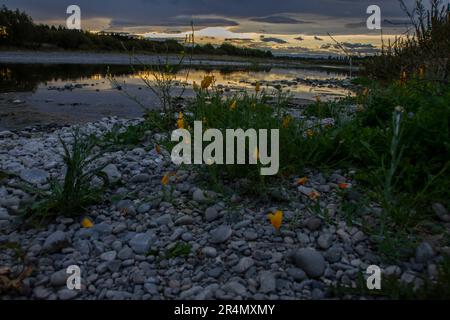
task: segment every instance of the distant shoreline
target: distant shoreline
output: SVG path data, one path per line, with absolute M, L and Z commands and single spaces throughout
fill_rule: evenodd
M 0 51 L 0 64 L 81 64 L 130 65 L 130 55 L 123 53 L 108 53 L 92 52 L 70 51 L 39 51 L 17 50 Z M 262 67 L 293 68 L 316 68 L 342 70 L 347 70 L 350 68 L 345 65 L 336 65 L 326 64 L 325 60 L 320 64 L 307 63 L 293 60 L 251 58 L 224 56 L 214 56 L 194 55 L 190 63 L 189 57 L 185 57 L 183 65 L 202 66 L 211 66 Z M 135 54 L 135 64 L 139 64 L 138 61 L 145 64 L 152 65 L 158 64 L 160 56 L 153 54 Z M 178 64 L 180 58 L 175 55 L 169 55 L 169 63 Z M 353 70 L 356 71 L 360 69 L 354 65 Z M 164 56 L 163 61 L 167 58 Z

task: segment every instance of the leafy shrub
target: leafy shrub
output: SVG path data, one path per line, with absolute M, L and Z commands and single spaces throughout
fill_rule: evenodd
M 414 29 L 414 35 L 409 35 L 405 38 L 398 38 L 395 42 L 383 47 L 381 54 L 371 59 L 366 60 L 364 64 L 366 74 L 376 79 L 388 82 L 396 81 L 400 77 L 404 79 L 417 77 L 431 81 L 444 81 L 448 83 L 450 73 L 450 5 L 444 3 L 440 0 L 431 0 L 428 11 L 422 0 L 416 1 L 416 5 L 412 12 L 409 12 L 403 0 L 400 0 L 400 4 L 407 14 Z
M 305 122 L 296 120 L 288 114 L 286 107 L 288 100 L 286 96 L 282 95 L 278 96 L 275 102 L 270 101 L 274 98 L 258 92 L 256 94 L 242 93 L 227 97 L 217 90 L 198 89 L 196 100 L 189 106 L 184 127 L 192 129 L 194 121 L 202 121 L 204 130 L 211 128 L 220 130 L 224 138 L 224 145 L 226 145 L 226 129 L 241 129 L 245 131 L 249 129 L 255 129 L 257 133 L 261 129 L 278 129 L 280 134 L 279 150 L 280 160 L 280 174 L 303 169 L 305 157 L 298 154 L 302 149 L 312 149 L 316 138 L 307 137 L 306 133 L 308 129 Z M 208 167 L 208 171 L 213 177 L 213 181 L 219 178 L 228 179 L 237 179 L 244 178 L 250 181 L 257 181 L 258 185 L 253 185 L 254 191 L 263 186 L 267 177 L 260 175 L 260 164 L 256 165 L 220 165 L 214 164 Z M 250 150 L 247 142 L 245 152 L 248 164 L 250 155 L 255 154 L 255 150 Z M 269 135 L 269 151 L 270 149 L 270 133 Z

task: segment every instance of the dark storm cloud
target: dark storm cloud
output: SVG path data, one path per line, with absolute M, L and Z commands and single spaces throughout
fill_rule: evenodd
M 271 16 L 267 17 L 253 18 L 250 19 L 251 21 L 267 23 L 274 24 L 306 24 L 311 23 L 313 22 L 299 20 L 288 17 L 280 16 Z
M 261 40 L 259 41 L 266 42 L 271 42 L 281 44 L 287 43 L 288 42 L 282 39 L 271 37 L 264 37 L 259 39 Z
M 345 42 L 340 44 L 346 49 L 353 53 L 370 54 L 374 53 L 378 50 L 373 44 L 367 43 L 355 43 Z M 326 43 L 328 44 L 323 44 L 320 48 L 324 50 L 328 50 L 332 49 L 335 51 L 341 51 L 341 49 L 339 45 L 332 43 Z
M 183 18 L 170 18 L 163 22 L 164 23 L 158 22 L 152 23 L 151 26 L 179 27 L 190 25 L 191 21 L 193 21 L 196 27 L 205 27 L 228 26 L 237 26 L 240 24 L 232 20 L 217 18 L 196 18 L 194 19 L 182 17 Z M 142 23 L 134 21 L 118 19 L 112 19 L 110 27 L 113 28 L 136 27 L 143 27 Z
M 411 26 L 411 24 L 410 20 L 404 19 L 400 19 L 394 20 L 384 19 L 382 23 L 382 27 L 385 28 L 391 28 L 406 27 Z M 345 24 L 345 27 L 349 29 L 358 29 L 366 27 L 366 21 L 360 21 L 362 22 L 351 23 Z
M 60 20 L 66 17 L 65 11 L 68 5 L 75 4 L 80 5 L 84 18 L 97 18 L 101 17 L 129 21 L 142 25 L 163 25 L 177 16 L 213 15 L 233 19 L 245 18 L 250 19 L 277 16 L 287 13 L 292 14 L 310 14 L 340 18 L 365 18 L 367 7 L 372 4 L 380 5 L 384 16 L 392 18 L 404 16 L 400 9 L 397 0 L 325 0 L 284 0 L 280 1 L 268 0 L 179 0 L 114 0 L 102 1 L 80 0 L 7 0 L 3 3 L 10 8 L 19 8 L 26 11 L 38 20 Z M 406 0 L 409 5 L 415 0 Z

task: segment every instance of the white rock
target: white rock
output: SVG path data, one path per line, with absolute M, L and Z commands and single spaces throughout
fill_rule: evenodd
M 118 169 L 114 164 L 110 164 L 105 167 L 102 171 L 108 176 L 109 182 L 114 183 L 118 182 L 121 178 L 122 177 L 121 174 Z

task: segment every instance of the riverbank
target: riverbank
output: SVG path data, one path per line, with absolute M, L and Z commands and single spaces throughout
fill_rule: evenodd
M 130 65 L 130 55 L 125 53 L 104 53 L 76 51 L 42 51 L 8 50 L 6 51 L 0 51 L 0 63 L 43 64 L 77 64 Z M 183 65 L 202 66 L 231 66 L 250 67 L 254 66 L 265 67 L 292 68 L 320 68 L 334 70 L 349 70 L 349 66 L 345 65 L 330 65 L 325 62 L 316 64 L 311 64 L 291 59 L 266 59 L 228 56 L 194 55 L 191 61 L 189 56 L 184 57 Z M 138 64 L 156 65 L 160 63 L 161 55 L 147 54 L 135 54 L 133 63 Z M 171 64 L 178 64 L 181 56 L 173 55 L 168 55 L 168 62 Z M 354 66 L 352 71 L 358 71 L 358 67 Z
M 33 195 L 21 187 L 25 182 L 44 190 L 49 189 L 48 178 L 62 179 L 64 170 L 58 138 L 71 142 L 74 128 L 68 127 L 49 132 L 33 131 L 13 133 L 2 132 L 0 159 L 0 168 L 4 175 L 0 181 L 0 219 L 2 231 L 0 245 L 10 245 L 0 253 L 0 264 L 17 271 L 24 265 L 33 269 L 32 273 L 24 280 L 19 293 L 2 297 L 20 299 L 112 299 L 116 300 L 137 299 L 260 299 L 326 299 L 335 297 L 333 287 L 357 287 L 359 274 L 370 265 L 377 264 L 384 271 L 383 276 L 392 276 L 414 286 L 423 284 L 417 272 L 427 266 L 431 277 L 436 277 L 436 269 L 430 268 L 439 257 L 427 242 L 419 246 L 414 260 L 385 264 L 374 250 L 369 237 L 357 226 L 348 224 L 339 214 L 341 201 L 339 185 L 343 183 L 356 186 L 355 171 L 337 170 L 326 173 L 314 170 L 306 170 L 308 180 L 302 185 L 290 184 L 284 186 L 282 193 L 256 198 L 212 191 L 195 168 L 180 168 L 172 164 L 167 150 L 153 148 L 161 137 L 156 131 L 148 132 L 147 137 L 140 146 L 109 153 L 98 159 L 92 165 L 109 162 L 104 171 L 113 183 L 106 191 L 103 203 L 87 208 L 82 217 L 59 217 L 53 222 L 39 228 L 24 228 L 20 218 L 16 215 L 20 206 L 34 201 Z M 82 131 L 100 137 L 117 125 L 125 127 L 141 123 L 143 119 L 127 120 L 107 118 L 81 126 Z M 80 265 L 82 278 L 82 289 L 73 291 L 66 289 L 66 268 L 70 265 Z M 321 194 L 320 206 L 326 210 L 330 221 L 319 217 L 308 209 L 308 190 L 319 190 Z M 278 233 L 267 219 L 267 214 L 283 209 L 283 226 Z M 172 177 L 168 188 L 160 181 L 169 171 Z M 14 255 L 18 252 L 25 257 L 24 262 L 17 262 Z M 361 298 L 353 293 L 343 295 L 338 298 Z M 347 196 L 353 201 L 360 195 L 356 192 Z M 82 223 L 81 218 L 88 218 L 92 225 Z M 290 176 L 288 181 L 297 181 L 299 176 Z

